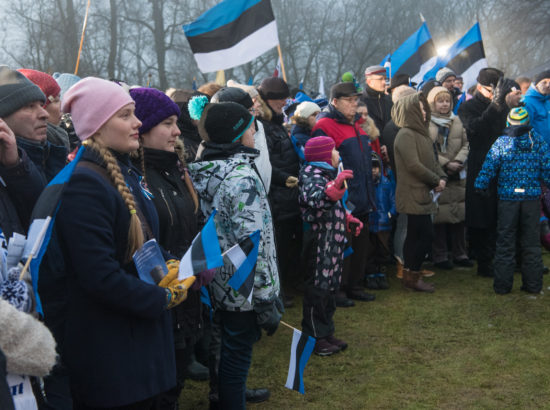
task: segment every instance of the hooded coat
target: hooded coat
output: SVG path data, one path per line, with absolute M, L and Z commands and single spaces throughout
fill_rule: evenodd
M 430 136 L 436 147 L 438 156 L 439 163 L 444 170 L 447 163 L 451 161 L 457 161 L 465 164 L 468 158 L 469 146 L 465 130 L 460 119 L 451 112 L 449 116 L 442 116 L 432 112 L 429 128 Z M 454 174 L 449 176 L 445 190 L 441 194 L 438 200 L 439 209 L 435 216 L 434 223 L 449 223 L 453 224 L 463 222 L 465 218 L 465 179 L 460 179 L 459 174 Z M 440 125 L 435 122 L 439 118 L 450 121 L 447 125 Z M 443 134 L 449 133 L 446 137 Z
M 497 207 L 496 183 L 490 185 L 487 196 L 482 196 L 475 192 L 474 183 L 481 168 L 487 154 L 492 145 L 501 134 L 506 125 L 507 107 L 500 107 L 494 104 L 480 93 L 476 92 L 473 98 L 461 104 L 458 110 L 458 114 L 466 130 L 469 143 L 468 170 L 466 182 L 465 211 L 465 222 L 467 227 L 485 229 L 490 228 L 496 225 Z
M 493 178 L 498 177 L 497 188 L 499 200 L 513 201 L 536 200 L 541 197 L 541 182 L 550 187 L 550 148 L 543 138 L 531 129 L 529 125 L 508 127 L 504 131 L 504 135 L 498 138 L 491 148 L 475 181 L 475 188 L 479 190 L 486 190 Z
M 254 275 L 254 285 L 251 303 L 245 297 L 232 289 L 228 282 L 235 272 L 235 268 L 230 262 L 218 269 L 209 287 L 213 308 L 225 311 L 252 311 L 254 305 L 273 301 L 279 294 L 279 280 L 271 212 L 265 188 L 252 163 L 258 154 L 257 150 L 243 146 L 239 143 L 221 144 L 207 142 L 201 159 L 189 165 L 190 174 L 200 199 L 200 208 L 205 217 L 209 216 L 213 210 L 217 210 L 214 220 L 221 248 L 223 252 L 258 230 L 262 231 Z
M 523 100 L 530 119 L 530 123 L 535 131 L 545 140 L 548 145 L 550 145 L 550 94 L 543 95 L 538 91 L 534 85 L 531 85 L 525 95 Z
M 394 147 L 397 177 L 396 196 L 396 208 L 399 213 L 418 215 L 435 214 L 437 207 L 430 192 L 433 188 L 437 187 L 441 179 L 447 179 L 445 174 L 438 162 L 436 152 L 428 131 L 428 127 L 430 119 L 430 110 L 425 97 L 420 92 L 402 98 L 392 107 L 392 117 L 399 128 Z M 426 121 L 423 120 L 419 102 L 422 101 L 426 111 Z

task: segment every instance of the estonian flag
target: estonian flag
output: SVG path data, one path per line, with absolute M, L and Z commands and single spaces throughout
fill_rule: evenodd
M 270 0 L 225 0 L 203 13 L 195 22 L 182 26 L 200 70 L 204 73 L 228 69 L 248 62 L 274 47 L 279 43 L 275 18 L 271 6 Z
M 225 256 L 230 260 L 235 267 L 236 271 L 228 282 L 231 287 L 245 297 L 251 302 L 253 286 L 254 286 L 254 274 L 258 253 L 260 237 L 260 232 L 258 229 L 248 237 L 225 252 Z
M 392 77 L 398 74 L 406 74 L 410 76 L 412 82 L 420 83 L 426 72 L 432 68 L 436 61 L 437 55 L 434 44 L 426 23 L 424 22 L 418 30 L 414 33 L 393 53 L 385 57 L 381 64 L 384 65 L 387 61 L 391 61 L 391 65 Z
M 315 345 L 315 340 L 313 337 L 304 335 L 304 334 L 296 329 L 294 329 L 291 350 L 291 354 L 287 379 L 285 387 L 300 392 L 301 394 L 305 394 L 303 379 L 303 372 Z
M 223 265 L 223 259 L 217 234 L 213 218 L 217 211 L 214 209 L 203 228 L 192 241 L 192 245 L 187 251 L 181 260 L 179 270 L 178 279 L 182 280 L 206 270 L 216 268 Z
M 451 69 L 458 75 L 463 76 L 464 88 L 466 90 L 477 82 L 477 77 L 480 70 L 488 66 L 486 59 L 480 30 L 479 23 L 475 23 L 467 33 L 450 47 L 445 55 L 439 58 L 435 66 L 425 75 L 424 79 L 427 80 L 434 77 L 440 68 L 447 67 Z
M 37 292 L 38 286 L 39 268 L 43 257 L 50 241 L 56 215 L 60 206 L 62 194 L 86 147 L 81 146 L 76 155 L 73 161 L 66 165 L 50 182 L 42 192 L 33 210 L 31 217 L 32 221 L 27 238 L 27 242 L 23 254 L 23 258 L 27 258 L 31 257 L 30 268 L 32 283 L 36 298 L 36 309 L 38 313 L 43 314 L 40 299 Z

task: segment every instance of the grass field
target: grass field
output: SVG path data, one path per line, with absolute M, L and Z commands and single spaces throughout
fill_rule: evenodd
M 272 394 L 268 402 L 248 406 L 254 409 L 550 409 L 550 279 L 545 275 L 544 294 L 533 296 L 520 291 L 521 278 L 516 274 L 513 292 L 502 297 L 493 293 L 491 279 L 475 276 L 475 271 L 462 268 L 451 271 L 437 271 L 437 275 L 429 280 L 437 285 L 434 295 L 405 291 L 391 269 L 389 273 L 391 289 L 376 292 L 377 301 L 367 303 L 356 303 L 356 307 L 336 310 L 336 335 L 349 343 L 348 350 L 329 357 L 312 356 L 305 370 L 304 379 L 306 395 L 284 388 L 288 367 L 292 331 L 282 325 L 273 337 L 264 336 L 256 345 L 248 381 L 249 388 L 268 387 Z M 181 399 L 182 409 L 208 409 L 208 383 L 187 381 Z M 300 328 L 302 302 L 298 299 L 295 307 L 287 309 L 282 320 Z M 550 266 L 550 254 L 544 254 L 545 264 Z

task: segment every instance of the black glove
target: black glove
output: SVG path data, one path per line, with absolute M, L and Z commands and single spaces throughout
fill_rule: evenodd
M 487 198 L 491 195 L 490 194 L 488 189 L 482 189 L 476 188 L 474 192 L 481 196 L 485 198 Z
M 512 80 L 508 78 L 501 77 L 498 82 L 493 91 L 493 101 L 496 105 L 500 107 L 505 107 L 506 103 L 505 99 L 507 94 L 512 91 L 512 87 L 515 87 L 516 83 Z
M 282 303 L 278 297 L 275 297 L 272 301 L 268 301 L 254 304 L 254 310 L 256 314 L 256 321 L 259 326 L 267 332 L 265 333 L 269 336 L 273 335 L 277 329 L 280 321 L 284 312 L 284 308 Z

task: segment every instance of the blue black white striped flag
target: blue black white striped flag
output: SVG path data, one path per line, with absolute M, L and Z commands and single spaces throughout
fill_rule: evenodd
M 204 73 L 228 69 L 250 61 L 274 47 L 279 43 L 275 18 L 272 9 L 270 0 L 224 0 L 198 17 L 196 21 L 184 26 L 182 26 L 200 70 Z
M 251 300 L 254 283 L 254 275 L 258 254 L 260 235 L 260 231 L 258 230 L 228 250 L 225 255 L 235 267 L 236 271 L 228 282 L 231 287 L 249 300 Z
M 192 245 L 187 251 L 181 260 L 179 270 L 178 279 L 181 280 L 206 270 L 216 268 L 223 265 L 223 259 L 217 234 L 213 218 L 217 211 L 214 209 L 203 228 L 192 241 Z
M 432 68 L 436 61 L 437 55 L 432 38 L 426 23 L 424 22 L 419 29 L 415 32 L 398 48 L 392 54 L 385 57 L 381 63 L 384 67 L 388 61 L 391 61 L 391 73 L 392 77 L 398 74 L 406 74 L 411 77 L 412 82 L 420 83 L 426 72 Z
M 299 392 L 304 395 L 305 393 L 303 378 L 304 369 L 315 346 L 315 340 L 313 337 L 305 335 L 297 329 L 294 329 L 291 348 L 291 354 L 287 379 L 285 387 Z

